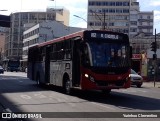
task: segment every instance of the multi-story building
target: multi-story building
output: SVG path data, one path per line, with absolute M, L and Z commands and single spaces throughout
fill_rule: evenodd
M 56 21 L 50 21 L 46 22 L 43 22 L 35 25 L 23 32 L 23 57 L 22 55 L 23 61 L 27 61 L 28 55 L 28 48 L 37 44 L 40 43 L 60 37 L 76 32 L 86 29 L 84 28 L 68 27 L 61 23 Z
M 144 35 L 151 36 L 153 35 L 153 25 L 154 15 L 153 17 L 154 13 L 153 11 L 143 11 L 139 12 L 138 16 L 139 14 L 138 19 L 138 32 L 141 33 L 142 32 L 146 34 Z
M 0 27 L 0 64 L 1 66 L 4 56 L 4 45 L 5 41 L 6 33 L 7 28 L 3 27 Z
M 88 24 L 87 28 L 90 28 L 92 25 L 92 28 L 97 29 L 104 29 L 109 30 L 122 32 L 127 33 L 129 33 L 129 25 L 130 7 L 130 0 L 117 0 L 119 1 L 111 0 L 88 0 Z
M 102 29 L 125 33 L 132 37 L 139 33 L 139 32 L 143 32 L 148 35 L 152 35 L 153 33 L 153 12 L 141 12 L 139 9 L 139 2 L 136 1 L 138 0 L 88 0 L 88 19 L 87 28 L 90 29 L 94 28 L 95 29 Z
M 1 66 L 2 62 L 4 51 L 4 45 L 5 37 L 5 33 L 4 32 L 0 32 L 0 64 Z
M 17 59 L 21 59 L 22 57 L 23 37 L 22 39 L 22 37 L 24 29 L 23 25 L 27 23 L 37 24 L 38 23 L 48 20 L 55 20 L 60 22 L 67 26 L 69 25 L 69 11 L 63 8 L 61 9 L 56 9 L 50 8 L 43 12 L 21 12 L 13 13 L 10 15 L 11 19 L 11 27 L 5 41 L 5 55 L 6 59 L 10 59 L 12 58 Z

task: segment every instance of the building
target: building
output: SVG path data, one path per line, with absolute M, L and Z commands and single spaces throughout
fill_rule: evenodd
M 1 66 L 4 56 L 4 47 L 5 43 L 6 33 L 7 28 L 3 27 L 0 27 L 0 64 Z
M 153 34 L 153 27 L 154 13 L 153 11 L 141 11 L 140 13 L 139 11 L 138 18 L 138 33 L 144 32 L 143 33 L 148 36 L 152 36 Z
M 54 21 L 46 21 L 35 25 L 28 29 L 23 32 L 23 56 L 22 54 L 23 64 L 24 62 L 23 66 L 26 66 L 27 61 L 28 57 L 28 48 L 37 44 L 40 43 L 50 40 L 67 35 L 73 33 L 80 31 L 85 29 L 86 28 L 82 28 L 70 27 L 66 26 L 60 22 Z
M 90 29 L 94 28 L 95 29 L 99 29 L 108 30 L 125 33 L 127 34 L 131 37 L 135 36 L 137 33 L 142 32 L 146 33 L 148 35 L 152 35 L 153 33 L 153 12 L 141 12 L 139 9 L 139 2 L 136 1 L 138 0 L 100 0 L 102 1 L 96 0 L 88 0 L 88 15 L 87 20 L 88 18 L 87 28 Z
M 5 33 L 4 32 L 0 32 L 0 66 L 2 63 L 4 52 L 4 45 L 5 37 Z
M 139 9 L 135 9 L 133 6 L 133 8 L 130 12 L 130 38 L 134 38 L 138 34 L 142 33 L 146 35 L 147 36 L 152 36 L 153 34 L 153 22 L 154 18 L 153 15 L 154 15 L 153 11 L 139 11 Z
M 146 33 L 141 33 L 139 34 L 133 38 L 130 39 L 130 42 L 132 46 L 132 53 L 135 54 L 140 54 L 144 52 L 147 52 L 147 48 L 148 49 L 151 47 L 151 43 L 155 41 L 155 35 L 148 36 L 144 34 Z M 160 34 L 157 34 L 156 37 L 157 44 L 157 48 L 160 48 Z
M 91 25 L 94 29 L 102 29 L 122 32 L 127 33 L 129 33 L 129 26 L 130 4 L 130 0 L 120 0 L 116 1 L 112 0 L 100 0 L 102 1 L 96 0 L 88 0 L 88 23 L 87 28 L 90 28 Z
M 151 43 L 154 42 L 155 42 L 155 35 L 148 36 L 143 33 L 141 33 L 139 34 L 130 40 L 131 41 L 132 51 L 133 55 L 137 55 L 133 58 L 132 59 L 132 68 L 136 69 L 134 70 L 139 70 L 144 79 L 149 81 L 153 81 L 154 75 L 154 64 L 155 60 L 154 62 L 153 57 L 154 52 L 152 51 L 151 50 Z M 160 46 L 160 34 L 156 34 L 157 50 L 157 59 L 156 63 L 157 67 L 156 65 L 157 69 L 156 67 L 157 73 L 157 78 L 160 82 L 160 76 L 158 76 L 160 73 L 160 48 L 159 50 Z
M 13 13 L 10 15 L 11 19 L 11 27 L 6 38 L 5 43 L 5 59 L 22 59 L 22 55 L 23 39 L 22 37 L 24 29 L 24 24 L 28 23 L 32 23 L 32 25 L 43 22 L 43 21 L 52 20 L 50 21 L 55 20 L 60 22 L 67 26 L 69 25 L 69 11 L 63 8 L 59 9 L 48 8 L 45 12 L 21 12 Z

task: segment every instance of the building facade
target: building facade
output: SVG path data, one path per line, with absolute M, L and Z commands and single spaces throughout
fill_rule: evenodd
M 5 59 L 22 59 L 22 55 L 23 39 L 22 35 L 23 35 L 24 28 L 24 24 L 29 23 L 35 24 L 40 23 L 44 21 L 50 21 L 55 20 L 60 22 L 66 25 L 69 25 L 69 11 L 63 8 L 61 9 L 53 9 L 49 8 L 44 12 L 23 12 L 13 13 L 10 15 L 11 19 L 11 26 L 5 41 Z
M 87 28 L 90 29 L 94 28 L 95 29 L 99 29 L 108 30 L 125 33 L 129 35 L 131 37 L 135 36 L 137 33 L 142 32 L 146 33 L 148 35 L 152 35 L 153 33 L 153 12 L 141 12 L 139 9 L 139 2 L 136 0 L 95 0 L 88 0 L 88 15 L 87 20 L 88 18 Z
M 6 35 L 6 32 L 8 29 L 4 27 L 0 27 L 0 65 L 2 65 L 2 63 L 4 56 L 4 48 Z
M 0 64 L 1 66 L 4 54 L 4 45 L 5 37 L 5 33 L 4 32 L 0 32 Z
M 50 40 L 67 35 L 73 33 L 80 31 L 85 29 L 86 28 L 82 28 L 70 27 L 66 26 L 60 22 L 54 21 L 49 21 L 47 22 L 43 22 L 35 25 L 28 29 L 23 32 L 23 52 L 22 59 L 24 63 L 23 67 L 24 65 L 25 67 L 28 57 L 28 48 L 33 46 L 39 43 L 40 43 Z

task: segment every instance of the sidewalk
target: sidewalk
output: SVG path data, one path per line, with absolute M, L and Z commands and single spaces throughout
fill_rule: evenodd
M 143 86 L 142 84 L 143 87 L 148 87 L 160 88 L 160 82 L 155 82 L 155 87 L 154 86 L 154 82 L 152 81 L 148 82 L 143 82 Z

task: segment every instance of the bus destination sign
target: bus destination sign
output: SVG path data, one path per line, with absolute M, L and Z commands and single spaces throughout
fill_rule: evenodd
M 119 36 L 119 35 L 108 34 L 102 33 L 91 33 L 91 38 L 96 38 L 109 39 L 120 39 Z

